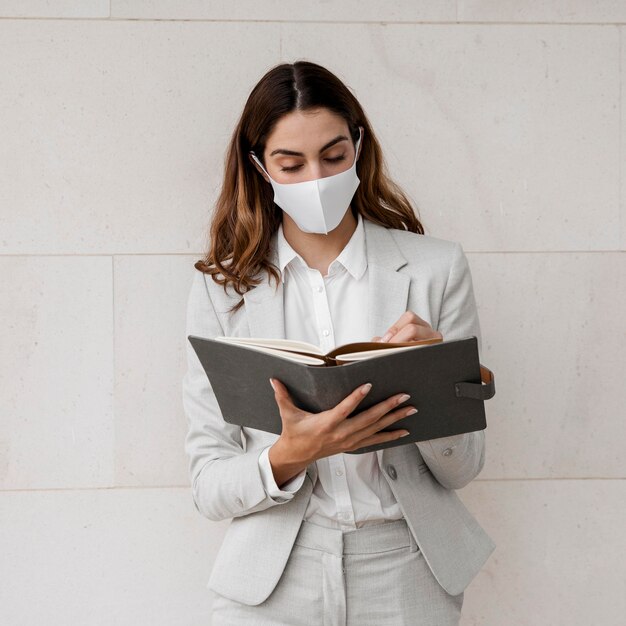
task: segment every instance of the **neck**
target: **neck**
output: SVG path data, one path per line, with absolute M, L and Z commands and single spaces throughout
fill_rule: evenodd
M 340 224 L 332 231 L 327 234 L 309 233 L 301 231 L 293 220 L 287 213 L 283 212 L 283 233 L 287 241 L 291 246 L 305 261 L 310 268 L 319 270 L 323 277 L 327 275 L 329 266 L 337 257 L 349 241 L 356 229 L 357 221 L 349 207 Z

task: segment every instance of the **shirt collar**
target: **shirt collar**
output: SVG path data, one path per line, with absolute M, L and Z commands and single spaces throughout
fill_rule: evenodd
M 350 239 L 333 263 L 337 261 L 342 264 L 349 273 L 357 280 L 362 277 L 367 267 L 367 262 L 364 233 L 363 218 L 359 212 L 357 215 L 357 225 L 355 230 Z M 276 241 L 278 256 L 278 262 L 281 273 L 283 284 L 285 277 L 285 268 L 295 257 L 306 267 L 306 263 L 302 257 L 293 249 L 284 236 L 282 221 L 278 228 Z

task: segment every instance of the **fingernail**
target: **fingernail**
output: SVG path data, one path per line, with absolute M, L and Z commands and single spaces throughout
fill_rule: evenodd
M 405 433 L 401 435 L 401 437 L 405 437 L 409 435 L 411 433 L 407 431 L 406 433 L 405 431 Z
M 409 394 L 404 394 L 398 398 L 398 404 L 399 404 L 406 401 L 407 400 L 411 397 Z
M 270 383 L 274 391 L 276 391 L 276 387 L 275 386 L 272 378 L 269 378 Z
M 367 383 L 361 387 L 361 393 L 364 395 L 368 393 L 372 386 L 372 384 L 371 383 Z
M 419 411 L 415 408 L 410 409 L 412 410 L 407 411 L 406 416 L 414 414 L 418 412 Z

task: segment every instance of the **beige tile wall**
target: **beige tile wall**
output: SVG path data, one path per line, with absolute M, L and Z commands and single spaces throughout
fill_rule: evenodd
M 458 493 L 496 541 L 498 549 L 466 592 L 463 626 L 618 626 L 625 622 L 626 437 L 626 215 L 622 202 L 622 108 L 625 2 L 525 2 L 474 0 L 313 3 L 144 0 L 0 0 L 0 578 L 0 624 L 209 625 L 207 578 L 227 524 L 202 519 L 191 502 L 183 444 L 187 426 L 180 401 L 186 296 L 220 182 L 225 145 L 251 87 L 272 64 L 306 58 L 326 65 L 349 84 L 363 104 L 382 143 L 391 173 L 411 196 L 430 235 L 462 242 L 470 260 L 483 331 L 483 360 L 496 374 L 497 395 L 488 404 L 487 461 L 481 476 Z

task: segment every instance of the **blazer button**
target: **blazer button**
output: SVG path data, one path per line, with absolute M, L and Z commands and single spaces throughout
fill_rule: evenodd
M 386 470 L 391 479 L 396 480 L 397 476 L 396 468 L 392 465 L 390 464 L 386 466 Z
M 447 456 L 449 456 L 453 454 L 453 449 L 451 448 L 447 448 L 442 451 L 442 455 Z

